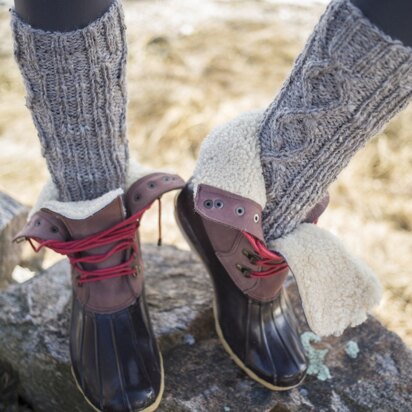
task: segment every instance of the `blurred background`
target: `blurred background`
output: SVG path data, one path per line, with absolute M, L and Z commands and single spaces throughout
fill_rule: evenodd
M 212 128 L 246 111 L 267 106 L 281 86 L 302 46 L 325 6 L 326 1 L 296 0 L 161 0 L 125 0 L 124 4 L 129 45 L 128 78 L 129 101 L 128 114 L 128 132 L 132 154 L 147 166 L 176 171 L 186 178 L 190 177 L 201 142 Z M 384 300 L 374 314 L 389 328 L 398 333 L 412 348 L 412 111 L 411 105 L 388 125 L 386 129 L 361 151 L 331 188 L 331 205 L 319 223 L 342 238 L 352 251 L 362 257 L 377 273 L 384 287 Z M 10 1 L 0 1 L 0 189 L 27 205 L 32 205 L 47 178 L 47 172 L 29 112 L 26 108 L 22 81 L 13 57 L 8 12 Z M 172 214 L 173 196 L 169 194 L 164 201 L 163 231 L 164 242 L 187 248 L 174 223 Z M 153 242 L 157 239 L 156 209 L 146 216 L 142 226 L 143 241 Z M 15 279 L 21 281 L 33 275 L 28 270 L 17 267 Z M 61 257 L 48 253 L 43 265 L 48 266 Z

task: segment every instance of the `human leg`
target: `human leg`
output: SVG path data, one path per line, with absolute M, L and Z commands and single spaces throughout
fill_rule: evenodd
M 213 277 L 215 289 L 215 317 L 218 333 L 231 357 L 254 379 L 273 389 L 286 389 L 301 383 L 305 369 L 292 308 L 283 302 L 287 300 L 283 284 L 288 268 L 295 275 L 309 326 L 320 335 L 341 334 L 346 327 L 357 325 L 365 320 L 368 312 L 380 299 L 380 287 L 372 271 L 348 252 L 334 236 L 313 224 L 325 206 L 327 188 L 359 148 L 410 100 L 412 92 L 412 50 L 400 41 L 390 37 L 366 18 L 359 9 L 347 0 L 333 1 L 314 30 L 281 91 L 266 111 L 248 113 L 214 130 L 204 141 L 191 182 L 178 198 L 176 212 L 183 231 L 200 254 Z
M 353 4 L 359 8 L 366 17 L 388 35 L 401 41 L 407 46 L 412 47 L 412 27 L 410 23 L 410 19 L 412 15 L 412 2 L 401 0 L 393 0 L 389 2 L 386 0 L 351 0 Z
M 28 13 L 28 21 L 23 20 L 21 7 L 12 11 L 12 26 L 15 43 L 15 55 L 26 85 L 27 103 L 39 135 L 42 150 L 52 179 L 45 187 L 25 226 L 15 240 L 30 240 L 36 249 L 46 247 L 68 257 L 72 267 L 73 295 L 70 334 L 70 351 L 73 375 L 86 400 L 98 411 L 153 411 L 158 407 L 163 393 L 164 379 L 162 360 L 152 328 L 144 293 L 143 265 L 138 230 L 143 213 L 167 191 L 181 187 L 183 183 L 178 176 L 150 171 L 129 161 L 126 133 L 126 86 L 125 82 L 126 48 L 125 27 L 121 3 L 116 0 L 101 14 L 102 9 L 86 10 L 84 5 L 98 5 L 95 0 L 57 2 L 63 9 L 51 7 L 49 2 L 45 0 L 42 18 L 47 21 L 35 21 L 35 13 Z M 65 8 L 71 9 L 70 16 L 63 16 Z
M 49 31 L 65 32 L 83 28 L 103 15 L 108 9 L 114 0 L 90 0 L 86 1 L 80 0 L 15 0 L 14 7 L 16 14 L 25 22 L 34 28 Z

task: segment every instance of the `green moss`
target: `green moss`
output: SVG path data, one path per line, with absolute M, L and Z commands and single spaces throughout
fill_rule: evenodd
M 359 348 L 358 344 L 354 341 L 349 341 L 346 345 L 345 347 L 345 351 L 348 356 L 353 359 L 356 359 L 359 353 Z
M 319 380 L 324 381 L 331 378 L 331 375 L 328 367 L 324 364 L 324 360 L 327 353 L 328 353 L 328 349 L 318 349 L 312 346 L 311 342 L 320 342 L 321 338 L 315 334 L 311 332 L 306 332 L 301 335 L 301 340 L 306 354 L 308 358 L 309 364 L 307 372 L 310 375 L 315 375 Z

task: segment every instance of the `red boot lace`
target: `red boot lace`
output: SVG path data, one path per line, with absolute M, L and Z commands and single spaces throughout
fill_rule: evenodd
M 239 270 L 247 276 L 249 277 L 266 278 L 278 274 L 288 267 L 288 265 L 283 257 L 276 253 L 267 249 L 263 242 L 246 232 L 242 232 L 251 245 L 255 253 L 250 254 L 248 251 L 243 251 L 253 264 L 263 269 L 259 271 L 254 271 L 248 267 L 239 266 Z
M 67 256 L 72 266 L 80 274 L 77 280 L 79 284 L 134 274 L 135 270 L 133 264 L 138 251 L 138 247 L 135 241 L 135 234 L 140 225 L 140 221 L 143 215 L 151 205 L 145 208 L 121 222 L 108 229 L 81 239 L 68 241 L 44 240 L 36 238 L 27 238 L 35 252 L 39 252 L 42 248 L 46 247 L 60 254 Z M 90 270 L 86 270 L 81 267 L 81 263 L 89 263 L 96 264 L 104 261 L 114 254 L 127 250 L 132 250 L 130 256 L 125 262 L 106 268 Z M 116 243 L 110 250 L 105 253 L 86 256 L 79 256 L 80 253 L 113 243 Z M 33 239 L 38 245 L 33 244 Z

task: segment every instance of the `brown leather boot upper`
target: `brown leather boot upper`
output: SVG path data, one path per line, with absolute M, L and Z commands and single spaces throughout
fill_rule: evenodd
M 42 209 L 34 214 L 24 228 L 17 234 L 16 239 L 28 238 L 43 241 L 52 240 L 64 242 L 86 238 L 108 229 L 149 206 L 164 193 L 180 188 L 184 183 L 180 177 L 163 173 L 154 173 L 141 178 L 130 187 L 125 196 L 119 196 L 106 206 L 92 216 L 81 220 L 71 219 L 46 209 Z M 121 276 L 82 284 L 78 281 L 80 274 L 75 268 L 72 272 L 73 289 L 78 300 L 86 308 L 98 313 L 109 313 L 119 310 L 128 306 L 141 294 L 143 282 L 143 264 L 140 249 L 139 236 L 137 230 L 135 240 L 137 245 L 135 258 L 130 264 L 135 270 L 132 276 Z M 83 263 L 82 268 L 91 271 L 118 265 L 130 257 L 131 250 L 114 254 L 100 263 Z M 81 252 L 81 256 L 88 256 L 105 254 L 115 246 L 115 242 Z
M 265 268 L 257 264 L 258 258 L 255 251 L 244 233 L 245 232 L 251 235 L 264 245 L 264 241 L 262 226 L 262 207 L 254 201 L 202 183 L 198 187 L 194 203 L 195 210 L 201 216 L 205 223 L 205 230 L 218 258 L 237 287 L 248 296 L 262 302 L 271 301 L 277 296 L 289 272 L 287 264 L 283 264 L 284 269 L 280 268 L 275 276 L 262 277 L 254 276 L 249 274 L 262 272 Z M 304 222 L 315 222 L 326 207 L 328 202 L 327 197 L 312 209 Z

